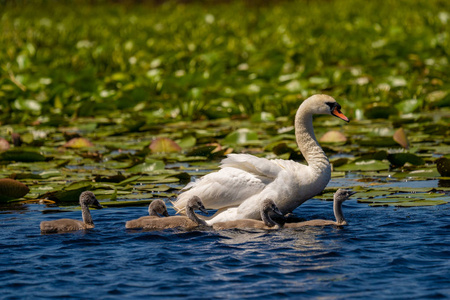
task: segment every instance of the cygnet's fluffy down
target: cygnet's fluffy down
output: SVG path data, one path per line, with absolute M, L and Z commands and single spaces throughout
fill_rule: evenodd
M 149 224 L 149 220 L 156 218 L 160 218 L 160 215 L 167 217 L 169 216 L 166 205 L 165 204 L 163 200 L 157 199 L 158 200 L 153 200 L 150 204 L 148 208 L 149 216 L 144 216 L 133 220 L 127 221 L 125 227 L 128 229 L 135 229 L 142 228 L 148 225 Z
M 72 219 L 62 219 L 50 221 L 41 221 L 40 226 L 41 233 L 58 233 L 74 231 L 89 229 L 94 228 L 94 222 L 93 222 L 89 208 L 89 206 L 93 206 L 97 208 L 103 208 L 98 201 L 93 193 L 89 191 L 86 191 L 80 194 L 79 202 L 81 206 L 82 216 L 83 221 L 76 220 Z
M 200 198 L 196 196 L 192 196 L 189 200 L 186 205 L 186 216 L 172 216 L 164 218 L 156 218 L 149 220 L 147 224 L 142 228 L 145 230 L 161 230 L 163 229 L 174 228 L 193 229 L 199 226 L 206 226 L 205 221 L 201 219 L 195 214 L 194 210 L 200 210 L 205 213 L 207 213 Z

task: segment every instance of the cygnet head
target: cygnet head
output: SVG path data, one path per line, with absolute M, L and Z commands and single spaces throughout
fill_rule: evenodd
M 276 215 L 283 216 L 283 215 L 275 203 L 272 199 L 266 199 L 262 202 L 262 206 L 261 208 L 264 213 L 274 212 Z
M 169 216 L 166 205 L 165 205 L 164 201 L 160 199 L 155 199 L 157 200 L 153 200 L 151 204 L 149 205 L 148 209 L 149 215 L 153 215 L 155 211 L 155 213 L 168 217 Z
M 92 206 L 99 209 L 103 208 L 103 207 L 96 198 L 93 192 L 89 191 L 85 191 L 81 193 L 79 200 L 80 205 L 83 206 Z
M 310 97 L 303 102 L 301 106 L 303 106 L 312 114 L 327 114 L 335 116 L 347 122 L 350 120 L 341 112 L 341 106 L 337 103 L 335 99 L 330 96 L 322 94 L 318 94 Z
M 203 204 L 201 200 L 198 196 L 192 196 L 188 201 L 186 206 L 188 207 L 186 208 L 190 208 L 193 210 L 199 210 L 207 214 L 209 214 L 208 213 Z
M 342 189 L 338 189 L 334 195 L 334 201 L 341 203 L 348 199 L 351 196 L 357 192 L 355 192 L 350 190 Z

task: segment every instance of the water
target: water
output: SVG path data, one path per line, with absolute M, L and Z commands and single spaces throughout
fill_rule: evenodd
M 92 212 L 97 228 L 85 232 L 45 235 L 39 233 L 39 221 L 61 218 L 82 218 L 79 211 L 43 215 L 44 205 L 27 205 L 25 210 L 5 210 L 0 216 L 1 228 L 0 237 L 0 299 L 49 299 L 53 298 L 96 299 L 142 299 L 155 298 L 218 299 L 222 298 L 249 299 L 311 298 L 336 299 L 425 299 L 450 297 L 450 205 L 398 209 L 389 207 L 375 208 L 349 200 L 344 203 L 344 213 L 350 225 L 346 227 L 304 228 L 300 230 L 260 231 L 229 230 L 220 232 L 171 230 L 156 232 L 129 231 L 124 228 L 125 221 L 145 215 L 147 207 L 109 208 Z M 332 203 L 318 200 L 310 200 L 294 212 L 307 219 L 322 218 L 333 219 Z M 169 206 L 169 214 L 175 212 Z

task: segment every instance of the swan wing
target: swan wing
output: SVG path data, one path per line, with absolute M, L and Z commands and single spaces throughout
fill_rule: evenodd
M 254 175 L 275 179 L 280 171 L 281 171 L 283 166 L 276 162 L 278 160 L 271 160 L 264 158 L 257 157 L 249 154 L 229 154 L 227 158 L 223 159 L 220 166 L 222 169 L 229 167 L 240 169 Z
M 196 181 L 189 184 L 173 204 L 178 211 L 184 210 L 187 202 L 191 197 L 195 195 L 199 197 L 207 208 L 214 209 L 237 206 L 250 197 L 260 193 L 265 187 L 276 179 L 279 172 L 283 170 L 281 166 L 268 159 L 260 158 L 246 154 L 231 154 L 221 162 L 221 169 L 217 172 L 208 174 Z

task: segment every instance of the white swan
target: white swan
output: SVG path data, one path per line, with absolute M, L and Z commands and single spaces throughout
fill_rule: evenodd
M 58 233 L 74 231 L 94 228 L 94 224 L 89 210 L 89 206 L 93 206 L 97 208 L 103 208 L 98 201 L 93 193 L 89 191 L 84 191 L 86 192 L 82 192 L 79 198 L 79 202 L 81 206 L 82 216 L 83 221 L 76 220 L 72 219 L 61 219 L 50 221 L 41 221 L 40 226 L 41 233 Z
M 206 175 L 198 180 L 187 185 L 184 192 L 179 195 L 177 200 L 173 203 L 178 212 L 183 210 L 188 199 L 193 195 L 199 196 L 207 208 L 220 210 L 207 222 L 210 226 L 215 223 L 240 219 L 260 219 L 259 207 L 262 200 L 268 198 L 273 199 L 280 210 L 285 214 L 292 211 L 304 202 L 318 194 L 325 188 L 331 178 L 331 167 L 327 157 L 317 141 L 313 129 L 313 114 L 331 114 L 347 122 L 348 118 L 340 111 L 341 106 L 332 97 L 325 95 L 314 95 L 305 100 L 298 109 L 295 118 L 295 133 L 298 146 L 306 161 L 307 165 L 288 160 L 259 158 L 248 154 L 231 154 L 221 162 L 221 170 Z
M 298 228 L 306 226 L 318 226 L 335 225 L 342 226 L 348 224 L 344 217 L 342 210 L 342 203 L 346 200 L 352 195 L 356 193 L 352 191 L 343 189 L 338 189 L 334 195 L 333 205 L 333 209 L 336 221 L 329 220 L 325 220 L 317 219 L 308 221 L 293 223 L 285 223 L 284 228 Z
M 125 227 L 128 229 L 134 229 L 141 228 L 145 227 L 148 222 L 148 220 L 155 218 L 160 218 L 159 214 L 163 215 L 163 216 L 167 217 L 169 216 L 165 203 L 160 199 L 156 199 L 151 202 L 148 208 L 149 216 L 144 216 L 137 219 L 131 220 L 126 222 Z
M 161 230 L 171 228 L 176 228 L 191 229 L 195 228 L 199 226 L 206 226 L 205 221 L 201 219 L 195 214 L 194 210 L 196 209 L 200 210 L 205 213 L 207 212 L 200 198 L 196 196 L 192 196 L 187 202 L 186 207 L 186 216 L 171 216 L 164 218 L 155 218 L 147 220 L 146 225 L 142 228 L 145 230 Z
M 270 217 L 270 213 L 272 212 L 280 216 L 283 216 L 274 202 L 270 199 L 266 199 L 261 203 L 260 212 L 261 217 L 262 221 L 258 220 L 250 219 L 242 219 L 225 222 L 217 222 L 212 225 L 213 229 L 219 230 L 228 229 L 235 229 L 233 228 L 242 229 L 264 229 L 268 230 L 273 229 L 278 229 L 283 226 L 279 224 Z

